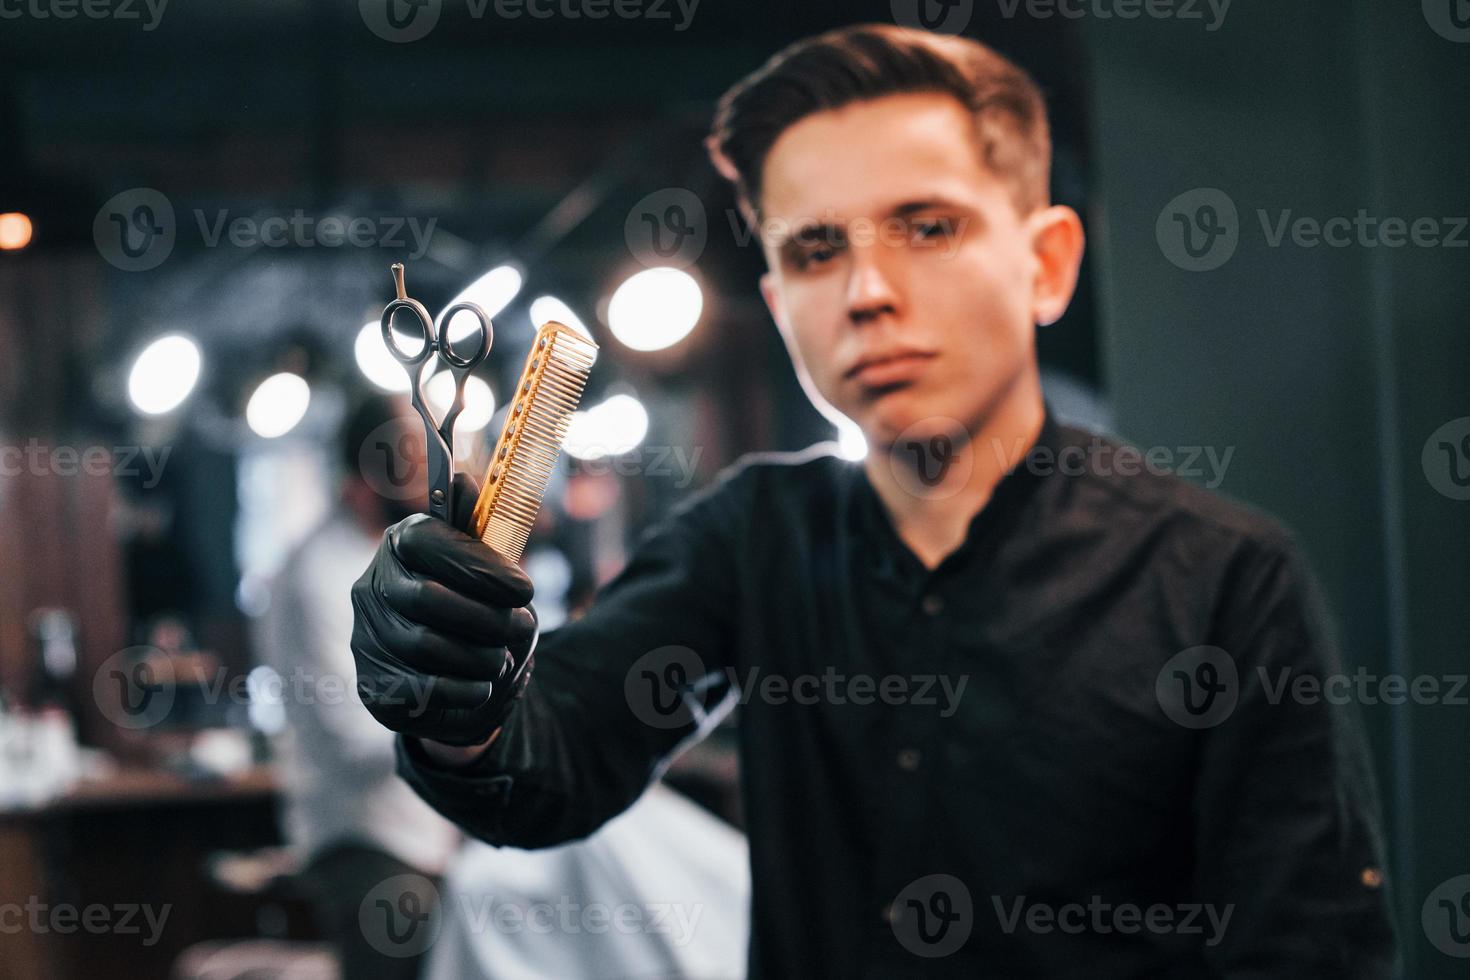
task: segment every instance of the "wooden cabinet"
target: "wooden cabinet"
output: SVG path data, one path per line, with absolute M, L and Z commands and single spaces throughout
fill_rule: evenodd
M 278 843 L 275 782 L 269 769 L 257 769 L 237 778 L 197 783 L 155 771 L 124 771 L 107 780 L 82 784 L 71 794 L 38 808 L 0 813 L 0 978 L 64 980 L 68 978 L 163 978 L 182 949 L 201 940 L 258 935 L 260 901 L 254 897 L 228 894 L 208 880 L 207 856 L 220 850 L 249 850 Z

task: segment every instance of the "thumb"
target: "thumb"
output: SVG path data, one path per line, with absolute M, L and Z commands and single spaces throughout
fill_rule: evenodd
M 453 481 L 454 511 L 453 522 L 455 527 L 473 536 L 473 514 L 479 495 L 479 486 L 475 478 L 467 473 L 462 472 L 454 474 Z

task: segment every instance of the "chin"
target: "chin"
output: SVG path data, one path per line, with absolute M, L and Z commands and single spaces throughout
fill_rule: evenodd
M 905 388 L 883 395 L 854 416 L 859 422 L 870 445 L 874 447 L 889 447 L 901 436 L 921 438 L 953 430 L 956 416 L 951 408 L 921 397 L 918 392 Z

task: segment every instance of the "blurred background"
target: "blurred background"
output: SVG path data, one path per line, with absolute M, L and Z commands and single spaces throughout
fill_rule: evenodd
M 859 459 L 862 438 L 834 429 L 808 405 L 755 288 L 763 258 L 701 148 L 717 95 L 789 40 L 869 19 L 962 32 L 993 45 L 1031 71 L 1048 95 L 1055 147 L 1052 196 L 1082 213 L 1090 241 L 1076 302 L 1037 342 L 1057 413 L 1170 452 L 1184 475 L 1276 514 L 1297 532 L 1322 581 L 1347 668 L 1381 676 L 1464 678 L 1470 629 L 1470 134 L 1470 10 L 1459 0 L 1324 3 L 908 2 L 503 3 L 299 0 L 69 4 L 62 0 L 0 4 L 0 725 L 0 905 L 171 907 L 154 943 L 120 929 L 0 928 L 0 976 L 165 976 L 200 942 L 315 939 L 277 818 L 284 786 L 273 746 L 286 721 L 279 679 L 252 642 L 295 549 L 338 503 L 338 431 L 362 393 L 407 387 L 377 334 L 393 261 L 407 262 L 409 292 L 434 311 L 469 297 L 493 314 L 496 340 L 458 429 L 464 467 L 476 473 L 538 322 L 558 318 L 592 334 L 602 349 L 527 558 L 544 629 L 570 616 L 619 568 L 639 530 L 744 452 L 832 441 Z M 1389 876 L 1411 977 L 1460 976 L 1470 939 L 1444 941 L 1420 917 L 1432 892 L 1470 869 L 1470 689 L 1432 703 L 1362 703 L 1388 826 Z M 718 735 L 680 763 L 669 781 L 738 826 L 732 743 Z

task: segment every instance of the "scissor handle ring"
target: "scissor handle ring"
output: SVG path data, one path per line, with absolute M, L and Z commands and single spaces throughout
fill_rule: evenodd
M 441 356 L 453 367 L 463 370 L 472 369 L 485 359 L 490 349 L 493 338 L 493 327 L 490 318 L 478 304 L 463 300 L 447 308 L 441 315 L 440 341 L 439 348 Z M 461 357 L 453 348 L 448 336 L 450 323 L 455 314 L 462 311 L 469 311 L 479 323 L 479 343 L 475 351 L 468 357 Z
M 393 299 L 385 308 L 379 321 L 383 340 L 391 355 L 406 367 L 416 367 L 431 357 L 437 347 L 433 326 L 433 320 L 424 306 L 416 300 L 409 298 Z M 417 352 L 410 354 L 401 349 L 393 337 L 392 323 L 394 315 L 402 310 L 407 310 L 418 323 L 423 339 L 423 345 Z

